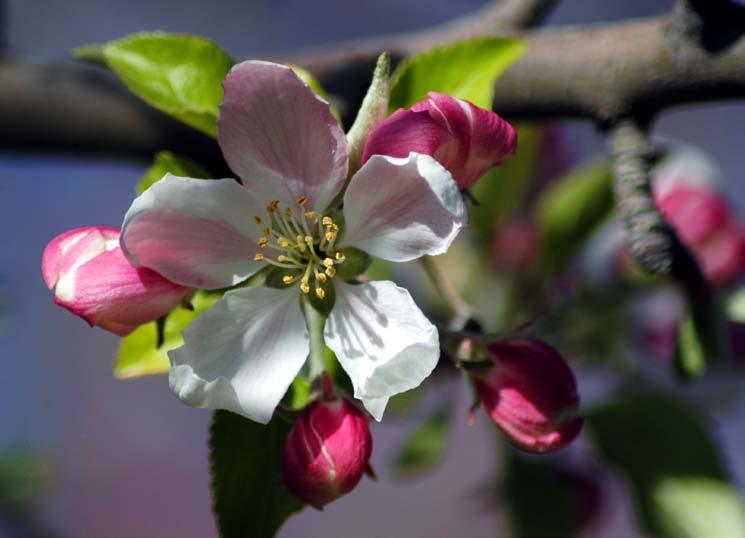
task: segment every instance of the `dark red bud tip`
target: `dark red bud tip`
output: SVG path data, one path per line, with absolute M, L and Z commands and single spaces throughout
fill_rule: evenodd
M 352 403 L 345 399 L 337 399 L 329 402 L 319 401 L 310 404 L 300 415 L 285 441 L 282 456 L 282 474 L 285 485 L 298 498 L 320 510 L 330 502 L 354 489 L 368 468 L 372 445 L 367 416 Z
M 492 342 L 487 348 L 496 366 L 490 373 L 478 375 L 474 378 L 476 389 L 490 418 L 515 444 L 526 450 L 537 452 L 547 452 L 560 449 L 575 439 L 582 429 L 585 420 L 576 416 L 579 402 L 575 377 L 562 356 L 552 347 L 537 339 Z

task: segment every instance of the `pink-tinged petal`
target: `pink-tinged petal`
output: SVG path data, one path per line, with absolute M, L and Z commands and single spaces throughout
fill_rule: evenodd
M 368 160 L 351 180 L 344 197 L 345 233 L 338 247 L 354 246 L 383 259 L 399 262 L 408 261 L 426 255 L 436 255 L 445 252 L 466 222 L 467 212 L 457 186 L 450 173 L 430 156 L 414 153 L 405 158 L 395 158 L 375 155 Z
M 262 61 L 247 61 L 237 65 L 232 69 L 223 83 L 225 96 L 220 108 L 218 124 L 219 141 L 224 155 L 232 170 L 242 179 L 244 186 L 265 202 L 277 199 L 286 204 L 293 204 L 301 195 L 308 198 L 307 208 L 323 212 L 345 183 L 348 167 L 348 158 L 345 134 L 330 111 L 329 104 L 313 92 L 289 67 Z
M 183 332 L 185 345 L 168 353 L 172 364 L 169 376 L 171 388 L 183 402 L 195 407 L 228 410 L 265 424 L 269 422 L 275 408 L 305 361 L 309 351 L 309 339 L 296 288 L 280 290 L 266 287 L 251 287 L 228 292 L 208 311 L 202 314 Z
M 694 251 L 703 273 L 709 283 L 715 286 L 726 286 L 734 283 L 743 273 L 745 269 L 745 235 L 742 230 L 733 224 L 728 224 L 713 233 L 704 241 L 694 246 Z
M 682 241 L 689 246 L 702 241 L 716 230 L 724 225 L 729 218 L 729 209 L 725 200 L 715 191 L 697 186 L 684 184 L 672 189 L 667 189 L 662 195 L 655 191 L 655 201 L 666 220 L 675 228 Z
M 335 284 L 336 301 L 325 329 L 325 341 L 334 352 L 353 383 L 355 397 L 361 400 L 367 409 L 377 420 L 381 420 L 387 399 L 394 395 L 416 387 L 431 373 L 438 361 L 440 353 L 438 331 L 416 305 L 407 290 L 403 289 L 388 281 L 376 281 L 354 286 L 338 280 Z
M 105 226 L 93 226 L 71 229 L 55 237 L 45 248 L 42 255 L 42 275 L 48 288 L 53 290 L 61 277 L 97 255 L 118 245 L 119 229 Z
M 452 173 L 461 189 L 468 187 L 493 166 L 500 163 L 506 157 L 515 153 L 517 142 L 516 131 L 510 124 L 493 112 L 479 108 L 468 102 L 440 93 L 431 92 L 426 99 L 414 105 L 408 110 L 399 110 L 375 129 L 370 135 L 366 143 L 363 162 L 375 154 L 402 157 L 411 152 L 424 153 L 433 157 Z
M 127 335 L 140 325 L 161 317 L 182 302 L 189 289 L 172 283 L 150 269 L 139 269 L 132 266 L 119 248 L 115 248 L 101 253 L 76 267 L 73 271 L 66 273 L 57 283 L 55 291 L 55 302 L 86 320 L 92 326 L 98 326 L 121 336 Z
M 262 265 L 252 260 L 258 249 L 255 242 L 261 236 L 262 225 L 255 222 L 253 216 L 264 214 L 264 208 L 258 205 L 249 192 L 232 179 L 208 180 L 181 178 L 169 174 L 135 200 L 125 216 L 121 240 L 122 248 L 135 266 L 151 268 L 176 283 L 194 288 L 216 289 L 237 284 L 257 271 Z

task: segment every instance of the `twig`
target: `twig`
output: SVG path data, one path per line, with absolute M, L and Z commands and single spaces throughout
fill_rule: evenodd
M 450 281 L 447 275 L 432 257 L 426 255 L 420 259 L 422 267 L 423 267 L 435 287 L 445 300 L 450 308 L 454 316 L 450 324 L 451 330 L 462 330 L 468 320 L 472 316 L 471 308 L 462 298 Z
M 650 149 L 643 129 L 633 121 L 626 120 L 617 124 L 609 133 L 609 148 L 613 163 L 615 196 L 618 210 L 627 229 L 627 241 L 630 253 L 637 262 L 648 272 L 668 274 L 672 271 L 673 261 L 673 244 L 675 240 L 674 232 L 664 219 L 655 205 L 652 194 L 649 175 L 650 167 Z

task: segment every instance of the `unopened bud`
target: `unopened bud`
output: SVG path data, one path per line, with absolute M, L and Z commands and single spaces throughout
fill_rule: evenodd
M 295 496 L 318 509 L 322 509 L 327 504 L 355 488 L 367 468 L 372 449 L 372 440 L 366 415 L 348 400 L 342 398 L 331 401 L 318 401 L 311 404 L 300 415 L 285 441 L 282 456 L 282 476 L 287 487 Z
M 517 445 L 527 450 L 538 452 L 546 452 L 559 449 L 571 442 L 580 433 L 584 420 L 576 415 L 579 402 L 575 378 L 565 361 L 555 349 L 536 339 L 525 339 L 512 341 L 499 341 L 490 344 L 486 347 L 495 365 L 489 372 L 473 375 L 476 388 L 487 413 L 495 424 Z
M 45 282 L 55 295 L 55 302 L 84 319 L 92 326 L 98 326 L 121 336 L 129 334 L 140 325 L 158 319 L 183 302 L 189 289 L 171 282 L 150 269 L 133 267 L 119 248 L 120 229 L 105 227 L 84 227 L 67 231 L 53 239 L 46 247 L 42 256 L 42 271 Z

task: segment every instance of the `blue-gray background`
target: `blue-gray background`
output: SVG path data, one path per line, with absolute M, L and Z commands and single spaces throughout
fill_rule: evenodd
M 16 155 L 0 149 L 0 234 L 0 299 L 5 307 L 0 323 L 0 449 L 29 448 L 48 461 L 52 479 L 41 503 L 44 523 L 64 536 L 151 537 L 203 537 L 215 535 L 210 514 L 205 443 L 209 412 L 184 407 L 172 396 L 163 377 L 120 382 L 110 376 L 117 337 L 89 327 L 54 304 L 40 277 L 39 262 L 42 248 L 55 234 L 72 227 L 97 224 L 118 226 L 131 200 L 134 185 L 148 163 L 69 156 Z M 363 36 L 425 27 L 483 5 L 481 0 L 382 0 L 376 1 L 304 0 L 128 0 L 9 0 L 3 15 L 5 49 L 13 57 L 33 62 L 66 61 L 70 48 L 144 30 L 162 30 L 210 36 L 238 59 L 257 58 L 267 54 Z M 459 427 L 444 467 L 415 482 L 393 482 L 387 469 L 395 447 L 407 430 L 406 422 L 388 421 L 373 428 L 376 446 L 373 461 L 382 479 L 376 483 L 364 479 L 358 490 L 320 513 L 309 509 L 283 528 L 284 538 L 320 536 L 328 538 L 494 536 L 504 524 L 504 513 L 491 513 L 475 493 L 496 464 L 490 427 L 481 417 L 474 428 Z M 741 207 L 745 198 L 737 184 L 745 163 L 742 129 L 745 119 L 745 105 L 728 104 L 665 113 L 656 129 L 700 145 L 718 158 L 728 182 L 726 187 Z M 667 9 L 669 2 L 660 0 L 562 0 L 548 24 L 581 23 L 655 14 Z M 741 485 L 745 480 L 745 460 L 735 449 L 745 438 L 741 412 L 722 414 L 717 433 L 729 449 L 730 463 Z M 566 132 L 570 151 L 579 159 L 603 149 L 603 140 L 587 125 L 567 125 Z M 468 393 L 461 389 L 461 411 L 466 412 Z M 621 507 L 620 521 L 631 516 Z

